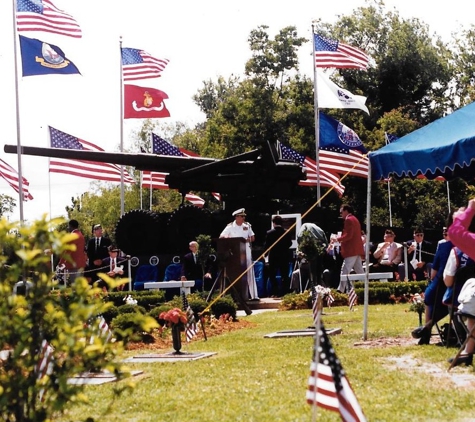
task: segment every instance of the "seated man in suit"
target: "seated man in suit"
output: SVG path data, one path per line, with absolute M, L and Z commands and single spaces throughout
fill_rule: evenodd
M 111 278 L 127 278 L 127 258 L 119 256 L 120 250 L 113 244 L 108 247 L 108 254 L 110 255 L 102 260 L 102 267 L 104 268 L 104 272 Z M 124 283 L 116 288 L 119 290 L 123 290 L 125 285 Z M 107 286 L 102 282 L 100 285 L 104 288 Z
M 414 239 L 407 242 L 408 247 L 407 251 L 408 259 L 407 265 L 408 271 L 408 277 L 409 281 L 420 281 L 428 279 L 428 273 L 430 273 L 430 266 L 434 253 L 431 242 L 425 240 L 423 229 L 420 227 L 415 227 L 413 233 Z M 398 269 L 399 273 L 399 280 L 405 280 L 405 264 L 400 264 Z
M 370 272 L 391 272 L 393 273 L 398 271 L 398 266 L 402 260 L 402 244 L 395 242 L 395 233 L 391 229 L 387 229 L 384 234 L 383 242 L 379 243 L 373 255 L 377 261 L 370 268 Z
M 203 285 L 203 279 L 211 279 L 212 276 L 208 270 L 203 268 L 201 261 L 199 258 L 198 252 L 199 244 L 195 241 L 190 241 L 189 246 L 190 252 L 183 256 L 182 264 L 181 281 L 190 280 L 195 280 L 195 288 L 201 290 Z

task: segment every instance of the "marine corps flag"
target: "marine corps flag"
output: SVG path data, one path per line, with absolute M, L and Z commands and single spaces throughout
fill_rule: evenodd
M 159 118 L 170 117 L 170 114 L 164 103 L 164 99 L 168 99 L 168 95 L 162 91 L 154 88 L 149 88 L 126 84 L 124 87 L 124 119 L 133 118 Z

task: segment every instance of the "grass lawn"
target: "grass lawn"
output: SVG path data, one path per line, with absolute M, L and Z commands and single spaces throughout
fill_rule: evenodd
M 311 310 L 268 312 L 241 317 L 254 323 L 253 327 L 234 331 L 202 341 L 193 341 L 184 347 L 185 352 L 218 352 L 214 356 L 196 361 L 173 363 L 143 363 L 130 365 L 129 369 L 143 369 L 144 374 L 136 378 L 136 387 L 132 393 L 127 392 L 111 406 L 112 384 L 85 387 L 90 401 L 88 405 L 74 405 L 66 416 L 57 421 L 79 421 L 91 417 L 98 421 L 203 422 L 231 421 L 254 422 L 306 422 L 312 420 L 312 409 L 305 400 L 310 361 L 312 356 L 313 337 L 264 339 L 264 335 L 277 331 L 306 328 L 313 324 Z M 446 348 L 435 345 L 417 346 L 417 340 L 409 339 L 411 330 L 418 325 L 418 314 L 408 311 L 409 304 L 369 306 L 368 341 L 362 343 L 363 321 L 363 305 L 350 312 L 347 307 L 324 308 L 323 320 L 327 329 L 341 327 L 343 332 L 330 338 L 368 421 L 474 421 L 473 399 L 475 392 L 475 375 L 473 367 L 456 367 L 448 375 L 446 359 L 457 353 L 455 348 Z M 317 421 L 340 421 L 339 413 L 318 409 Z M 157 350 L 128 351 L 123 358 Z M 464 376 L 468 378 L 469 384 L 459 385 Z M 397 366 L 396 361 L 407 362 Z

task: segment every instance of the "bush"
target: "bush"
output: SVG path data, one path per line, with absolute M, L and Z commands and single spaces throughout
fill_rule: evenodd
M 145 308 L 143 306 L 128 304 L 127 304 L 117 307 L 118 313 L 118 314 L 135 313 L 141 313 L 143 316 L 147 313 Z
M 93 368 L 100 370 L 106 367 L 121 379 L 126 377 L 121 363 L 115 361 L 116 356 L 122 352 L 121 342 L 113 344 L 106 341 L 98 332 L 97 317 L 109 308 L 102 302 L 99 289 L 90 288 L 85 278 L 80 277 L 68 288 L 59 288 L 53 278 L 48 250 L 58 257 L 75 249 L 74 241 L 78 235 L 54 230 L 63 220 L 41 220 L 28 225 L 15 225 L 2 218 L 0 222 L 0 244 L 11 251 L 7 256 L 0 250 L 0 335 L 0 345 L 11 353 L 11 359 L 2 360 L 0 375 L 0 412 L 2 420 L 17 421 L 40 421 L 50 420 L 66 411 L 68 407 L 86 399 L 84 386 L 67 383 L 68 379 Z M 50 370 L 42 376 L 38 376 L 37 366 L 47 349 L 49 353 Z M 25 295 L 13 294 L 13 287 L 20 280 L 31 283 Z M 92 345 L 88 339 L 95 338 Z
M 153 318 L 162 326 L 166 325 L 166 321 L 163 321 L 165 320 L 159 318 L 159 317 L 162 312 L 166 312 L 174 308 L 175 307 L 169 304 L 163 304 L 163 305 L 155 307 L 151 310 L 149 311 L 148 315 Z
M 107 310 L 102 313 L 102 315 L 107 323 L 110 324 L 113 319 L 119 314 L 119 310 L 118 312 L 119 307 L 115 306 L 110 306 Z
M 235 320 L 236 319 L 237 307 L 231 296 L 224 296 L 216 301 L 216 302 L 212 304 L 211 309 L 211 313 L 218 319 L 222 314 L 227 314 Z
M 116 306 L 120 306 L 125 304 L 125 298 L 130 295 L 133 299 L 137 300 L 137 304 L 144 307 L 148 309 L 161 303 L 164 303 L 165 299 L 165 295 L 164 291 L 160 290 L 146 290 L 142 291 L 131 291 L 133 292 L 125 291 L 110 292 L 104 296 L 104 301 L 111 302 Z
M 111 327 L 117 339 L 122 341 L 125 343 L 129 341 L 136 342 L 144 341 L 153 330 L 153 328 L 159 327 L 158 326 L 157 322 L 151 318 L 138 312 L 128 313 L 121 314 L 112 320 Z
M 307 309 L 312 307 L 312 299 L 309 291 L 305 291 L 302 293 L 293 293 L 285 295 L 281 300 L 280 309 L 285 310 Z

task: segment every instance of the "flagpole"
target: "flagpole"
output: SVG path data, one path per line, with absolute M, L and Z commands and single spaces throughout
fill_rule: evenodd
M 152 201 L 153 197 L 152 192 L 152 182 L 153 172 L 150 172 L 150 181 L 149 206 L 150 211 L 152 211 Z M 150 141 L 150 147 L 153 153 L 153 141 L 152 132 L 149 133 Z
M 315 45 L 314 26 L 312 23 L 312 55 L 314 74 L 314 110 L 315 118 L 314 116 L 315 126 L 315 134 L 316 156 L 317 182 L 317 206 L 321 207 L 320 199 L 321 197 L 319 169 L 319 114 L 318 106 L 317 83 L 317 69 L 315 57 Z
M 446 181 L 447 196 L 448 206 L 448 211 L 450 215 L 451 213 L 450 196 L 450 194 L 449 181 Z
M 123 123 L 124 109 L 123 100 L 124 102 L 123 95 L 124 97 L 123 90 L 124 90 L 123 83 L 122 57 L 122 37 L 119 37 L 119 43 L 120 73 L 120 133 L 120 152 L 123 152 Z M 121 186 L 120 193 L 120 203 L 121 208 L 120 215 L 123 216 L 125 212 L 124 199 L 125 196 L 124 191 L 124 167 L 122 164 L 120 167 L 120 177 L 121 181 L 120 186 Z
M 389 220 L 389 227 L 393 228 L 392 215 L 392 210 L 391 197 L 390 184 L 391 178 L 389 177 L 387 182 L 388 194 L 388 200 Z M 386 132 L 385 133 L 385 140 L 387 146 L 389 143 L 389 139 Z
M 143 172 L 141 171 L 139 172 L 140 182 L 140 208 L 142 211 L 143 207 L 143 190 L 142 186 L 143 178 Z
M 312 408 L 312 421 L 314 422 L 317 420 L 318 410 L 317 402 L 318 386 L 318 368 L 319 362 L 320 336 L 321 326 L 322 304 L 322 300 L 321 295 L 317 293 L 316 298 L 317 304 L 316 302 L 317 313 L 315 327 L 315 347 L 314 352 L 315 372 L 314 370 L 315 377 L 314 396 Z M 315 289 L 314 285 L 312 288 Z
M 16 121 L 17 143 L 18 172 L 19 203 L 19 209 L 20 221 L 23 225 L 24 219 L 23 203 L 24 199 L 23 185 L 22 168 L 21 140 L 20 129 L 19 98 L 18 66 L 17 51 L 17 38 L 16 15 L 17 7 L 16 0 L 12 0 L 13 31 L 14 61 L 14 71 L 15 75 L 14 79 L 15 87 L 15 105 Z

